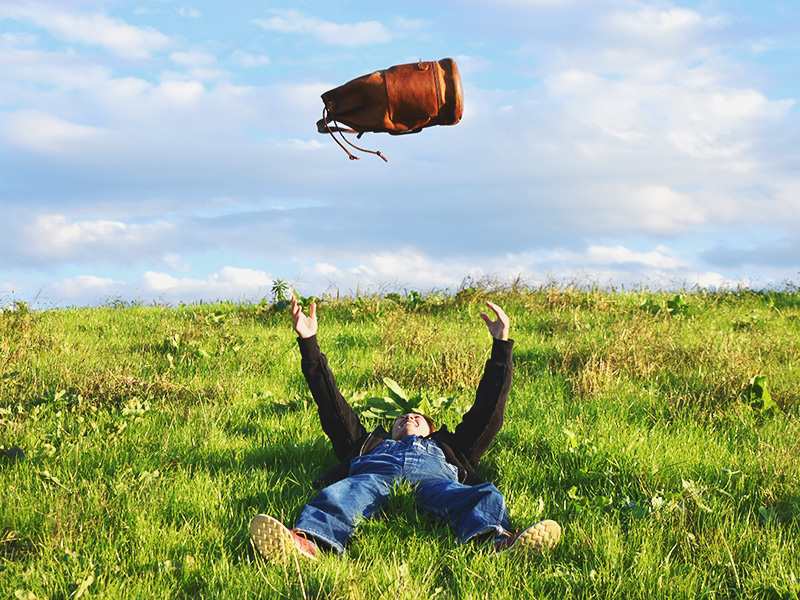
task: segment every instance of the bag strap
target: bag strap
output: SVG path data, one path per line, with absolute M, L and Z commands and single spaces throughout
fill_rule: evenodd
M 323 107 L 323 118 L 322 120 L 328 132 L 336 143 L 346 152 L 351 160 L 359 160 L 359 157 L 353 155 L 337 138 L 334 134 L 334 132 L 338 132 L 343 140 L 348 144 L 357 150 L 362 152 L 374 154 L 381 158 L 384 162 L 388 162 L 388 159 L 382 155 L 381 151 L 374 151 L 362 148 L 357 146 L 348 140 L 344 135 L 344 133 L 357 133 L 351 129 L 346 129 L 339 127 L 337 122 L 333 118 L 334 126 L 332 129 L 328 124 L 327 107 Z M 360 138 L 360 134 L 356 137 Z
M 404 131 L 392 131 L 386 132 L 390 134 L 388 135 L 393 135 L 397 136 L 402 135 L 406 135 L 420 133 L 422 129 L 424 128 L 420 127 L 415 129 Z

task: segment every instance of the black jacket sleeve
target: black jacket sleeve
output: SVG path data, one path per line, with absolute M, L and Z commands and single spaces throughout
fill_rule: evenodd
M 472 465 L 476 465 L 502 428 L 505 409 L 512 380 L 513 367 L 512 356 L 514 340 L 505 341 L 494 339 L 490 357 L 486 364 L 483 376 L 477 389 L 475 402 L 471 409 L 464 415 L 461 422 L 455 429 L 454 434 L 455 440 L 467 459 Z
M 323 430 L 331 441 L 335 455 L 340 460 L 344 459 L 355 445 L 367 436 L 367 432 L 350 406 L 339 391 L 325 355 L 321 352 L 316 335 L 308 338 L 297 338 L 301 354 L 301 367 L 317 407 Z

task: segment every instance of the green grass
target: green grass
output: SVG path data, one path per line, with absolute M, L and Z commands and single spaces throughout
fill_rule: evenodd
M 247 525 L 254 514 L 266 511 L 290 524 L 313 494 L 312 480 L 335 461 L 303 379 L 289 316 L 269 306 L 226 303 L 171 308 L 130 306 L 34 311 L 19 302 L 0 316 L 0 598 L 560 598 L 799 598 L 800 587 L 800 295 L 792 288 L 781 292 L 685 292 L 678 302 L 673 294 L 541 288 L 488 290 L 478 287 L 449 296 L 328 299 L 320 306 L 320 340 L 345 396 L 385 395 L 384 377 L 395 379 L 405 390 L 459 398 L 442 420 L 452 425 L 469 406 L 491 344 L 479 314 L 486 298 L 498 302 L 511 315 L 516 368 L 505 427 L 479 467 L 505 494 L 514 526 L 522 528 L 546 517 L 563 525 L 563 542 L 548 555 L 498 559 L 479 548 L 458 546 L 451 530 L 414 509 L 411 490 L 399 489 L 385 516 L 364 524 L 343 559 L 326 555 L 317 563 L 265 564 L 249 544 Z M 756 376 L 766 377 L 768 397 L 757 398 L 749 382 Z

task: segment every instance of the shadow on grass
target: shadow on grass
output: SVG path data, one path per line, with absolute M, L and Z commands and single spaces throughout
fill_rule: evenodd
M 257 438 L 262 435 L 265 421 L 276 418 L 280 419 L 285 416 L 309 411 L 314 402 L 306 398 L 291 400 L 275 400 L 268 402 L 262 402 L 242 416 L 235 419 L 225 424 L 225 431 L 231 434 L 249 438 Z
M 515 348 L 514 353 L 515 377 L 521 374 L 532 376 L 537 373 L 547 373 L 549 377 L 550 366 L 559 358 L 559 354 L 556 350 L 552 349 L 545 350 L 541 349 L 523 349 Z
M 258 560 L 250 542 L 248 523 L 258 513 L 270 514 L 285 521 L 286 525 L 291 528 L 301 509 L 318 492 L 313 487 L 314 480 L 334 464 L 335 458 L 327 438 L 321 437 L 311 441 L 288 441 L 258 447 L 246 453 L 236 468 L 241 472 L 252 474 L 252 480 L 260 483 L 244 487 L 241 494 L 236 494 L 228 500 L 229 511 L 227 544 L 233 563 L 250 562 Z
M 263 445 L 250 451 L 245 454 L 241 463 L 241 467 L 247 469 L 264 469 L 280 475 L 296 477 L 298 473 L 312 473 L 314 479 L 325 470 L 335 465 L 335 457 L 329 441 L 326 437 L 321 436 L 311 441 L 303 441 L 288 439 L 281 442 Z

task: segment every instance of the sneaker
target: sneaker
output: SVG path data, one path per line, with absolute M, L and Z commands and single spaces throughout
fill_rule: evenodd
M 283 562 L 291 554 L 299 554 L 312 560 L 316 560 L 317 548 L 315 544 L 307 538 L 303 533 L 290 530 L 279 521 L 267 515 L 259 514 L 254 517 L 250 524 L 250 533 L 253 544 L 266 559 L 276 559 Z
M 548 550 L 557 544 L 561 535 L 561 528 L 554 520 L 544 520 L 522 531 L 515 534 L 506 533 L 504 537 L 497 539 L 494 544 L 494 550 L 496 554 L 509 553 L 515 553 L 525 551 L 541 552 L 545 550 Z

